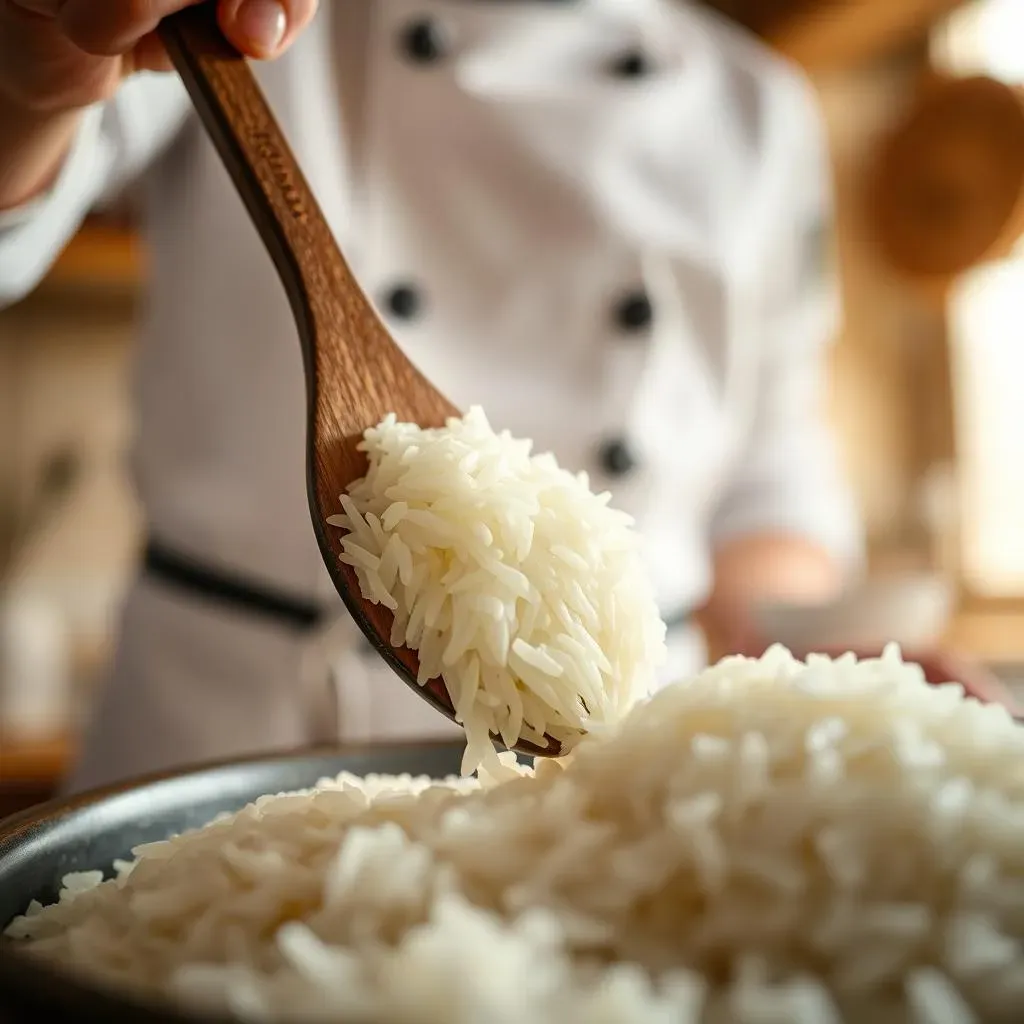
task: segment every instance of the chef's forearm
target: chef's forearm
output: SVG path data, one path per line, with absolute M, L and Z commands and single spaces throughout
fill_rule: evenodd
M 700 616 L 714 656 L 736 652 L 749 653 L 748 645 L 757 641 L 752 619 L 752 610 L 758 601 L 775 599 L 814 602 L 828 599 L 837 593 L 844 581 L 841 562 L 825 547 L 808 538 L 790 534 L 766 532 L 737 538 L 724 543 L 714 553 L 714 589 Z
M 70 149 L 81 115 L 78 111 L 55 113 L 37 112 L 0 97 L 0 210 L 9 210 L 25 204 L 44 192 L 55 180 Z

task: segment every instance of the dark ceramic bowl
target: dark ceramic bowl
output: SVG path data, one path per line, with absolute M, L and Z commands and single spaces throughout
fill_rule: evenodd
M 153 776 L 38 807 L 0 822 L 0 931 L 34 899 L 46 904 L 56 901 L 61 878 L 71 872 L 110 869 L 114 860 L 128 857 L 133 847 L 204 825 L 220 813 L 236 811 L 261 795 L 309 787 L 324 777 L 347 771 L 360 775 L 374 773 L 427 775 L 439 777 L 458 773 L 464 745 L 445 743 L 351 747 L 217 764 L 171 775 Z M 18 944 L 0 938 L 0 1024 L 34 1024 L 53 1019 L 81 1024 L 182 1024 L 199 1019 L 166 1007 L 130 1000 L 82 983 L 38 964 L 18 949 Z

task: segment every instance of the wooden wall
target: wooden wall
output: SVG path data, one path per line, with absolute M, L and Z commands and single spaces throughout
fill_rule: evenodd
M 893 274 L 879 259 L 872 242 L 866 191 L 868 170 L 874 147 L 898 118 L 926 66 L 923 55 L 915 51 L 890 61 L 817 81 L 829 128 L 834 164 L 837 204 L 837 248 L 842 270 L 845 307 L 845 325 L 834 354 L 833 407 L 847 463 L 863 509 L 874 555 L 880 561 L 894 560 L 931 565 L 948 559 L 955 512 L 950 504 L 953 467 L 951 402 L 943 309 Z

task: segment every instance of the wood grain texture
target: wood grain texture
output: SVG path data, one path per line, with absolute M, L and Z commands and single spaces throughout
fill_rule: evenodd
M 423 688 L 416 683 L 418 656 L 407 648 L 394 649 L 389 642 L 393 613 L 362 598 L 354 572 L 340 561 L 342 533 L 325 522 L 340 511 L 339 495 L 366 471 L 366 456 L 356 449 L 366 429 L 379 423 L 388 413 L 423 427 L 437 427 L 460 411 L 429 383 L 397 346 L 376 314 L 340 252 L 332 232 L 245 59 L 226 42 L 217 25 L 214 3 L 189 7 L 162 22 L 160 35 L 275 265 L 290 302 L 302 346 L 308 394 L 307 485 L 313 527 L 332 580 L 357 624 L 396 673 L 438 710 L 454 721 L 452 703 L 442 680 L 433 679 Z M 516 748 L 528 754 L 557 754 L 560 748 L 553 739 L 544 749 L 522 740 Z

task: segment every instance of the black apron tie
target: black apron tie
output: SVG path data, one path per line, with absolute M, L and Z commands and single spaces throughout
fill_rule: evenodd
M 164 584 L 194 596 L 214 602 L 238 612 L 264 617 L 304 632 L 315 630 L 327 617 L 327 612 L 322 606 L 250 580 L 226 570 L 210 567 L 150 539 L 146 547 L 143 564 L 144 574 Z M 663 617 L 669 634 L 690 622 L 690 608 L 685 608 Z

